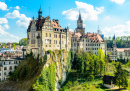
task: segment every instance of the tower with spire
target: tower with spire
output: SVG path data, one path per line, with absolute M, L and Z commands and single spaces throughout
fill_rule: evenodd
M 38 19 L 41 20 L 42 18 L 42 16 L 41 5 L 40 8 L 38 12 Z
M 79 16 L 77 22 L 77 26 L 76 31 L 77 33 L 80 32 L 83 36 L 85 33 L 85 28 L 83 28 L 83 22 L 80 11 L 79 12 Z

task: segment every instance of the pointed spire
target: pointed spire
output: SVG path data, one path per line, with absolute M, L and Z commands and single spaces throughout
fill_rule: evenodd
M 115 33 L 113 39 L 114 41 L 115 39 Z
M 79 16 L 78 20 L 82 20 L 80 10 L 79 11 Z

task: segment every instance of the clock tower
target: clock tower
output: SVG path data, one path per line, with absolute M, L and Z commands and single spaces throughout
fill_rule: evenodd
M 85 33 L 85 28 L 83 28 L 83 21 L 81 17 L 81 13 L 79 11 L 79 16 L 77 22 L 77 26 L 76 31 L 77 33 L 80 32 L 83 36 Z

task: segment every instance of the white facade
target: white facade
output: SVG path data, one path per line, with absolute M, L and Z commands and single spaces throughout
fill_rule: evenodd
M 18 58 L 19 59 L 15 58 L 14 59 L 10 59 L 2 60 L 4 59 L 0 60 L 0 81 L 2 81 L 6 79 L 8 77 L 9 73 L 9 72 L 13 72 L 18 66 L 20 63 L 22 59 Z

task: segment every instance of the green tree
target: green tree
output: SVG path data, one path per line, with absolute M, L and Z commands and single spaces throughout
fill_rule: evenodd
M 16 44 L 13 44 L 12 46 L 14 49 L 15 51 L 16 49 Z
M 119 86 L 119 90 L 120 88 L 120 86 L 127 87 L 128 87 L 128 83 L 126 75 L 123 69 L 122 68 L 121 63 L 119 63 L 119 64 L 116 68 L 116 72 L 114 73 L 115 75 L 114 80 L 115 84 Z
M 22 46 L 26 46 L 27 44 L 27 38 L 23 38 L 19 41 L 19 45 Z
M 100 71 L 100 75 L 104 72 L 105 64 L 105 55 L 101 49 L 98 49 L 98 55 L 99 63 Z

